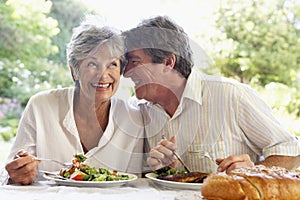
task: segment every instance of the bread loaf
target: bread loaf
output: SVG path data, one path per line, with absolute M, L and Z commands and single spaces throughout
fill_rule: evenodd
M 300 200 L 300 172 L 292 172 L 285 169 L 277 167 L 269 168 L 260 165 L 252 168 L 242 168 L 234 170 L 229 174 L 221 173 L 212 174 L 207 177 L 204 181 L 201 191 L 202 195 L 205 199 L 212 200 L 281 200 Z

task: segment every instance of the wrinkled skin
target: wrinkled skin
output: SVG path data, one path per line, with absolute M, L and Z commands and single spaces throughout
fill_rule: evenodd
M 157 170 L 166 166 L 169 166 L 174 168 L 177 166 L 178 162 L 177 158 L 174 156 L 173 151 L 176 150 L 176 137 L 172 136 L 169 140 L 161 140 L 156 147 L 152 148 L 150 152 L 150 155 L 147 160 L 148 165 L 150 166 L 152 170 Z M 252 162 L 248 154 L 242 154 L 240 155 L 236 155 L 230 156 L 226 158 L 220 158 L 216 159 L 216 161 L 219 165 L 218 169 L 216 169 L 220 172 L 224 172 L 228 173 L 233 170 L 237 168 L 244 167 L 252 167 L 254 166 L 254 162 Z
M 10 178 L 10 182 L 17 183 L 19 183 L 23 185 L 28 185 L 32 183 L 36 178 L 38 174 L 38 172 L 37 167 L 40 161 L 37 161 L 34 156 L 30 155 L 26 151 L 20 150 L 16 155 L 12 161 L 8 163 L 5 167 L 8 173 Z

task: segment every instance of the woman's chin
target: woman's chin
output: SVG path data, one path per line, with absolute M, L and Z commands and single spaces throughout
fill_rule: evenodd
M 111 98 L 111 96 L 103 96 L 99 97 L 96 97 L 95 99 L 95 103 L 103 103 L 109 101 Z

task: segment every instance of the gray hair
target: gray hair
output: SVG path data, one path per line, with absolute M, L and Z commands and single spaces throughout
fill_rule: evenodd
M 189 41 L 188 35 L 184 32 L 183 28 L 178 25 L 167 16 L 159 16 L 144 20 L 135 28 L 129 30 L 123 33 L 125 37 L 126 49 L 127 53 L 133 50 L 138 49 L 143 49 L 145 53 L 149 55 L 152 59 L 152 63 L 161 63 L 171 55 L 174 54 L 176 57 L 176 61 L 174 67 L 175 71 L 176 70 L 186 78 L 188 77 L 194 64 L 193 57 L 192 59 L 193 53 Z
M 105 43 L 109 46 L 111 51 L 113 55 L 120 59 L 121 67 L 121 74 L 123 73 L 125 64 L 126 66 L 125 52 L 125 48 L 124 41 L 119 31 L 111 27 L 102 25 L 103 23 L 102 19 L 96 15 L 87 15 L 84 21 L 77 27 L 73 29 L 73 34 L 70 41 L 67 46 L 67 52 L 66 50 L 68 65 L 74 67 L 75 71 L 78 71 L 78 68 L 81 62 L 96 51 L 99 46 Z

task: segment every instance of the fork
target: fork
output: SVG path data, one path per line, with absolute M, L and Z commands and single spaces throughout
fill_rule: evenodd
M 47 161 L 54 162 L 61 165 L 62 166 L 63 166 L 67 167 L 72 165 L 72 162 L 63 162 L 56 160 L 52 159 L 44 158 L 35 157 L 34 159 L 38 161 Z M 15 156 L 17 158 L 24 157 L 24 155 L 19 155 L 19 154 Z
M 176 151 L 172 151 L 173 153 L 180 162 L 184 167 L 184 168 L 189 174 L 191 171 L 188 166 L 187 166 L 179 155 Z M 167 139 L 163 134 L 162 137 L 163 139 Z
M 199 151 L 200 157 L 205 157 L 209 159 L 209 160 L 218 165 L 220 164 L 212 158 L 208 152 L 204 151 L 200 151 L 200 153 Z
M 61 165 L 62 166 L 63 166 L 67 167 L 72 165 L 72 162 L 62 162 L 57 160 L 45 158 L 40 158 L 36 157 L 35 160 L 41 161 L 45 161 L 54 162 Z
M 53 178 L 62 179 L 60 180 L 65 180 L 74 181 L 71 179 L 69 179 L 65 177 L 60 175 L 60 174 L 53 172 L 43 170 L 39 170 L 39 172 L 45 174 L 45 175 L 50 177 Z
M 207 158 L 212 162 L 218 165 L 221 163 L 219 163 L 212 158 L 208 152 L 204 151 L 189 151 L 189 153 L 199 154 L 200 159 L 201 158 L 205 158 L 203 157 Z

